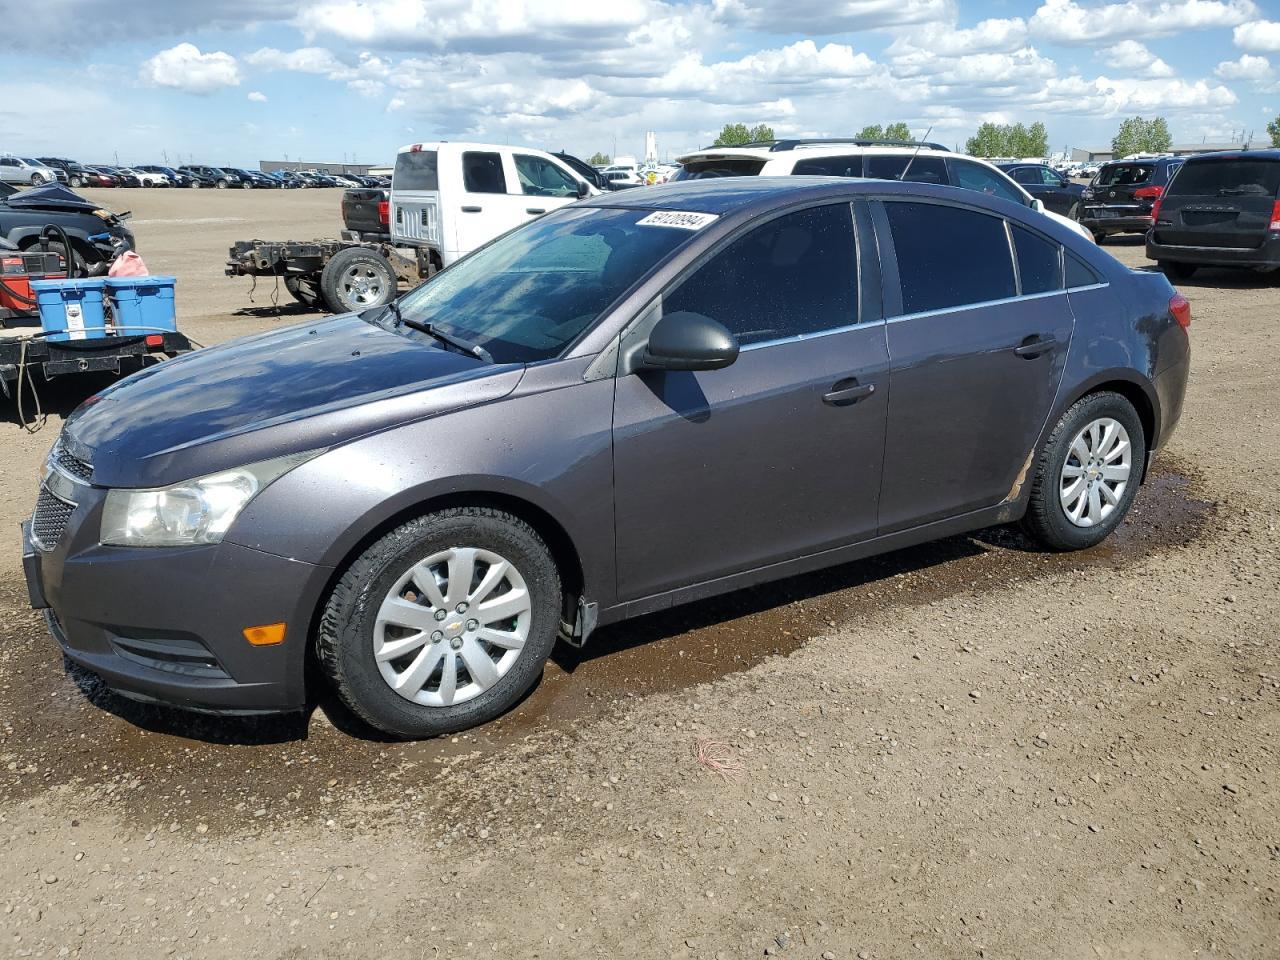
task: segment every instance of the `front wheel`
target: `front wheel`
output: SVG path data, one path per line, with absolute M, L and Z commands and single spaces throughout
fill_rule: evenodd
M 562 602 L 560 576 L 546 544 L 532 527 L 512 514 L 490 508 L 468 507 L 439 511 L 401 525 L 368 548 L 338 581 L 324 608 L 317 635 L 317 653 L 324 670 L 347 707 L 375 728 L 408 739 L 451 733 L 495 719 L 515 704 L 537 681 L 557 636 Z
M 229 186 L 228 182 L 224 179 L 217 180 L 217 189 L 225 189 Z
M 32 186 L 39 186 L 45 184 L 45 178 L 39 173 L 31 175 L 30 182 Z
M 1114 392 L 1100 392 L 1083 397 L 1064 413 L 1043 448 L 1036 464 L 1028 508 L 1022 524 L 1027 533 L 1045 546 L 1057 550 L 1075 550 L 1091 547 L 1102 541 L 1122 522 L 1132 504 L 1146 464 L 1146 440 L 1142 422 L 1128 399 Z
M 248 190 L 253 188 L 253 184 L 247 181 L 242 183 L 242 189 Z

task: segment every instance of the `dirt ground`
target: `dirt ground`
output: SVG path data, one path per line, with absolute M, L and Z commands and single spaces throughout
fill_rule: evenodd
M 12 532 L 0 559 L 0 954 L 42 957 L 464 957 L 1129 958 L 1280 957 L 1280 562 L 1277 535 L 1280 518 L 1280 283 L 1255 275 L 1206 270 L 1181 288 L 1193 302 L 1193 372 L 1183 421 L 1119 535 L 1084 555 L 1045 556 L 1008 530 L 984 531 L 608 628 L 583 652 L 558 651 L 540 687 L 506 719 L 467 735 L 414 745 L 382 742 L 327 700 L 305 717 L 233 722 L 133 706 L 68 673 L 24 596 L 16 532 L 34 497 L 37 469 L 63 414 L 94 385 L 48 391 L 54 415 L 42 432 L 28 436 L 7 407 L 0 411 L 0 527 Z M 176 274 L 181 328 L 205 344 L 303 318 L 281 289 L 282 314 L 270 312 L 270 290 L 221 276 L 227 245 L 239 238 L 305 238 L 337 232 L 338 192 L 124 191 L 94 193 L 107 206 L 133 209 L 140 251 L 153 271 Z M 1138 237 L 1107 245 L 1126 264 L 1145 265 Z

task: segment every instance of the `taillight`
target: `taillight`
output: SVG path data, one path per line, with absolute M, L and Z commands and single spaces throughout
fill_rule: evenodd
M 1269 230 L 1272 231 L 1280 231 L 1280 200 L 1276 200 L 1273 205 Z
M 1160 198 L 1163 192 L 1163 187 L 1154 185 L 1139 188 L 1134 191 L 1133 195 L 1135 199 L 1156 199 Z
M 378 202 L 378 214 L 380 224 L 385 226 L 389 224 L 389 201 L 383 201 Z
M 153 334 L 145 336 L 145 343 L 147 347 L 162 347 L 164 344 L 164 337 L 160 334 Z
M 1189 301 L 1181 294 L 1176 291 L 1169 301 L 1169 310 L 1176 322 L 1184 329 L 1188 329 L 1191 322 L 1191 307 Z
M 1157 197 L 1152 205 L 1151 215 L 1153 223 L 1157 222 L 1162 204 L 1162 197 Z

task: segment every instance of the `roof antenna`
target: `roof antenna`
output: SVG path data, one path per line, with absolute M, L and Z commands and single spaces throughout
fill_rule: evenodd
M 902 182 L 920 150 L 924 146 L 924 142 L 929 136 L 932 129 L 932 125 L 930 125 L 922 139 L 918 141 L 916 149 L 902 171 L 897 179 Z

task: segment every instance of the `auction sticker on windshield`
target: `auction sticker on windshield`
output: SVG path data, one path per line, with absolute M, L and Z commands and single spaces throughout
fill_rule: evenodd
M 675 211 L 659 211 L 648 215 L 638 221 L 636 225 L 643 225 L 671 227 L 689 230 L 699 230 L 718 219 L 718 215 L 697 212 Z

